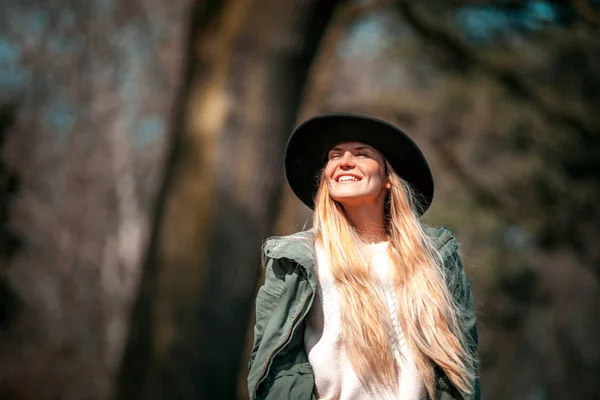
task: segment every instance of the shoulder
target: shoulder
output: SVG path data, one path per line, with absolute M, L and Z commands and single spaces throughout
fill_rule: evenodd
M 304 266 L 313 262 L 314 258 L 314 244 L 315 234 L 312 229 L 284 236 L 277 236 L 266 239 L 263 246 L 263 257 L 266 259 L 289 259 L 298 263 Z
M 430 239 L 435 249 L 439 251 L 443 259 L 453 258 L 457 253 L 461 245 L 460 243 L 450 229 L 444 226 L 438 227 L 423 227 L 426 234 Z
M 438 227 L 434 228 L 426 228 L 426 233 L 431 239 L 434 245 L 439 252 L 442 258 L 444 275 L 448 288 L 455 298 L 460 304 L 467 304 L 470 300 L 470 285 L 467 279 L 463 264 L 459 252 L 460 244 L 452 232 L 446 227 Z

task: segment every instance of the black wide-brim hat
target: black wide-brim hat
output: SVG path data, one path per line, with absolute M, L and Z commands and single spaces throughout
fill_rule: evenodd
M 380 151 L 398 175 L 410 184 L 418 196 L 419 203 L 416 211 L 421 216 L 429 207 L 433 199 L 434 189 L 433 177 L 427 162 L 420 149 L 409 136 L 400 129 L 385 121 L 362 115 L 339 113 L 331 113 L 312 117 L 298 125 L 292 133 L 286 146 L 284 161 L 286 177 L 291 188 L 297 197 L 310 208 L 314 210 L 314 199 L 318 189 L 320 174 L 326 163 L 329 150 L 340 142 L 355 141 L 365 143 Z

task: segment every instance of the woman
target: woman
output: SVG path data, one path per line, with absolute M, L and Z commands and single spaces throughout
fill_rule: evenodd
M 327 114 L 312 118 L 299 125 L 290 137 L 285 154 L 286 175 L 291 188 L 301 201 L 314 210 L 313 229 L 285 237 L 271 238 L 265 244 L 266 279 L 257 296 L 255 336 L 249 367 L 248 383 L 250 399 L 480 399 L 477 373 L 477 335 L 471 291 L 458 254 L 459 245 L 447 228 L 426 228 L 418 220 L 432 202 L 434 185 L 429 168 L 420 150 L 406 134 L 389 123 L 365 116 L 346 114 Z

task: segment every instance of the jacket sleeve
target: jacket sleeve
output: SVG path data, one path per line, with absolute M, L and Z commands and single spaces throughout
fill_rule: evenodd
M 454 263 L 450 270 L 454 271 L 451 287 L 452 293 L 459 306 L 464 310 L 463 326 L 467 335 L 468 343 L 468 349 L 477 362 L 479 362 L 478 343 L 478 335 L 476 323 L 476 318 L 475 305 L 470 284 L 467 278 L 458 250 L 455 250 L 446 262 Z M 479 371 L 478 364 L 476 364 L 475 377 L 473 384 L 474 390 L 472 394 L 463 398 L 466 400 L 480 400 L 481 396 L 479 380 Z M 458 393 L 455 399 L 463 399 Z
M 256 309 L 256 321 L 254 329 L 254 336 L 253 345 L 250 356 L 250 360 L 248 364 L 248 369 L 251 370 L 258 348 L 260 347 L 265 328 L 270 316 L 274 310 L 283 288 L 283 279 L 275 274 L 274 267 L 275 260 L 269 258 L 266 265 L 265 277 L 265 281 L 258 291 L 255 303 Z

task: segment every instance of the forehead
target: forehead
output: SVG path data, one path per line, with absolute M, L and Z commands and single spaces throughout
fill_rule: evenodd
M 354 150 L 360 148 L 368 148 L 373 150 L 377 150 L 371 146 L 367 144 L 362 142 L 352 141 L 344 141 L 338 143 L 331 148 L 330 151 L 335 149 L 346 150 Z

